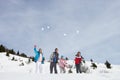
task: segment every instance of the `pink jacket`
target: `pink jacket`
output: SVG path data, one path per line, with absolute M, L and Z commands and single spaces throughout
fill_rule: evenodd
M 59 66 L 63 68 L 66 66 L 66 60 L 62 59 L 60 59 L 59 62 Z

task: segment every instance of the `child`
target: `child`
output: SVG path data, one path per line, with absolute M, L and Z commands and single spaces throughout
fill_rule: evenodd
M 64 59 L 62 55 L 61 58 L 60 57 L 59 61 L 60 73 L 65 73 L 66 72 L 65 68 L 66 64 L 67 64 L 65 59 Z
M 77 73 L 81 73 L 81 64 L 82 58 L 80 54 L 82 53 L 78 52 L 77 53 L 75 59 L 76 72 Z

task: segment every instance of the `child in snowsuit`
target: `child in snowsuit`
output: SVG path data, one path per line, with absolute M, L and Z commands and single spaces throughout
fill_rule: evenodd
M 62 55 L 61 58 L 60 57 L 59 61 L 60 73 L 65 73 L 66 72 L 65 68 L 66 64 L 67 64 L 65 59 L 64 59 Z

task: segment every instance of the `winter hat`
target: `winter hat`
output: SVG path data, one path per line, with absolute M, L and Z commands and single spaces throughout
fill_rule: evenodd
M 61 59 L 62 58 L 65 56 L 61 55 Z

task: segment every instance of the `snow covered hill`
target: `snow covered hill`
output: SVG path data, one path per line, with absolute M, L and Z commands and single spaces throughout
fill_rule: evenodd
M 112 65 L 112 69 L 107 69 L 105 65 L 101 63 L 98 64 L 96 63 L 98 67 L 96 68 L 98 69 L 93 69 L 89 66 L 91 66 L 91 64 L 88 60 L 84 66 L 87 66 L 89 69 L 87 73 L 77 74 L 76 74 L 74 65 L 73 60 L 69 60 L 68 63 L 69 64 L 73 65 L 72 71 L 74 72 L 72 73 L 68 73 L 69 68 L 68 70 L 67 68 L 67 72 L 64 74 L 59 74 L 61 73 L 55 74 L 49 74 L 49 65 L 50 63 L 46 61 L 45 64 L 41 65 L 43 66 L 43 73 L 41 74 L 36 74 L 35 71 L 35 63 L 31 61 L 29 62 L 31 63 L 28 63 L 29 59 L 27 58 L 20 57 L 15 55 L 11 55 L 11 53 L 9 57 L 6 56 L 6 53 L 0 53 L 0 80 L 28 80 L 26 79 L 31 80 L 37 80 L 35 79 L 42 80 L 120 80 L 120 75 L 119 77 L 120 69 L 120 65 Z M 57 67 L 58 69 L 58 73 L 59 71 L 59 67 Z M 13 58 L 14 56 L 14 60 L 12 60 Z

